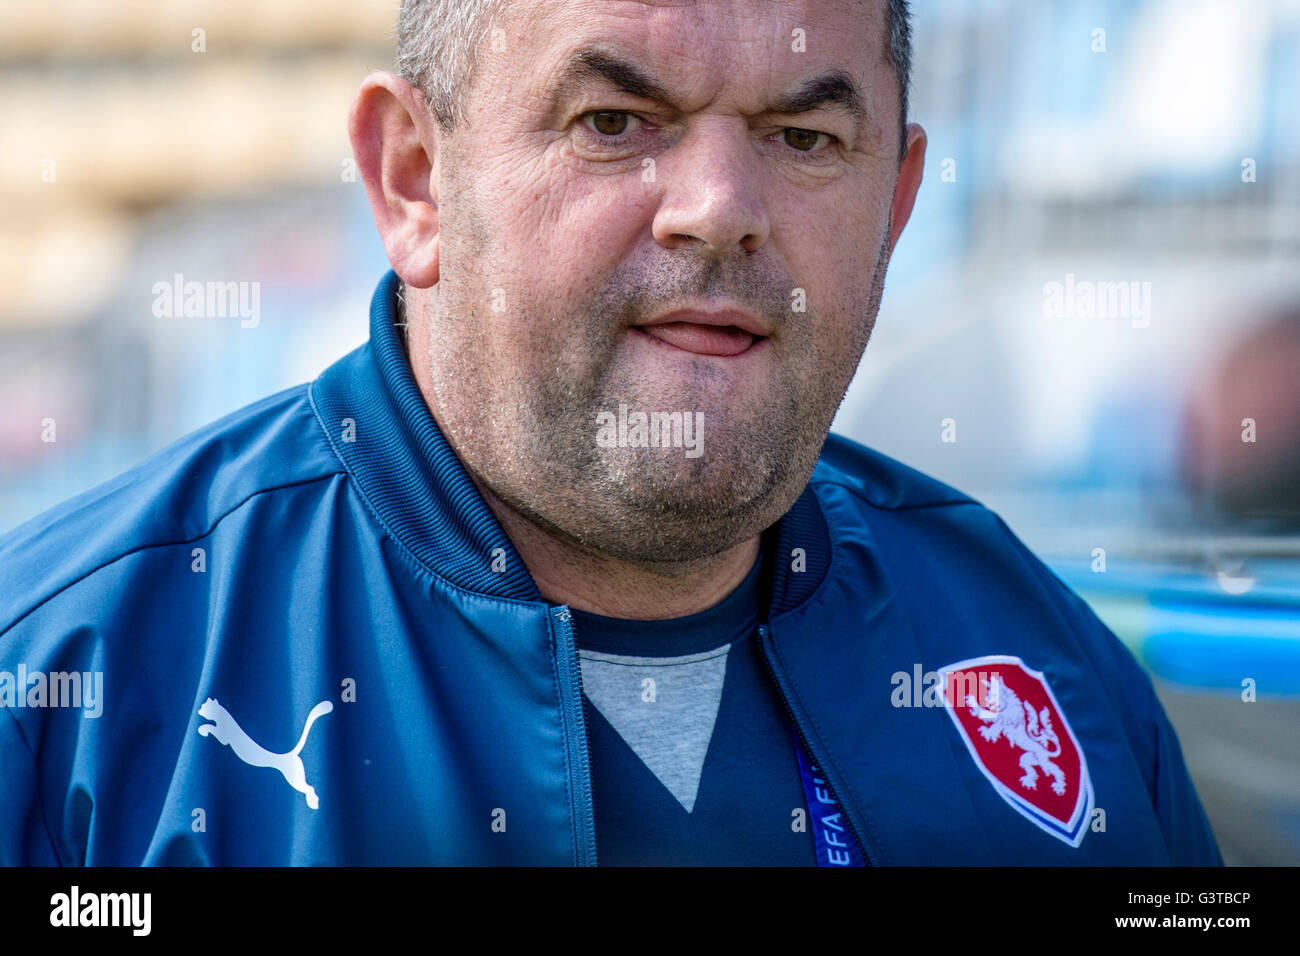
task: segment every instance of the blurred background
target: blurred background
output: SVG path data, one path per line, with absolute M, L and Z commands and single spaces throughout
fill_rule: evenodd
M 833 428 L 960 488 L 992 507 L 1100 615 L 1152 673 L 1228 863 L 1300 864 L 1300 0 L 915 0 L 914 115 L 930 135 L 924 186 L 891 265 L 877 330 Z M 387 263 L 350 157 L 345 114 L 364 74 L 391 66 L 397 0 L 5 1 L 0 18 L 0 533 L 127 468 L 189 431 L 258 398 L 309 379 L 366 338 L 368 300 Z M 250 310 L 186 319 L 169 291 L 188 281 L 234 283 Z

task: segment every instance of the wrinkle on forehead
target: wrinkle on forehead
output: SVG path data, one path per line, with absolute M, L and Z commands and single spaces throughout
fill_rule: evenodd
M 854 79 L 864 111 L 855 139 L 861 152 L 876 153 L 894 137 L 898 94 L 884 24 L 889 0 L 510 0 L 499 23 L 505 30 L 508 45 L 498 53 L 487 49 L 478 77 L 466 94 L 465 118 L 468 129 L 486 117 L 493 127 L 517 138 L 553 121 L 557 101 L 546 95 L 574 54 L 583 49 L 604 47 L 634 63 L 672 94 L 672 102 L 687 113 L 758 116 L 775 100 L 817 75 L 839 69 Z M 794 29 L 805 29 L 806 52 L 793 50 Z M 879 44 L 870 40 L 875 33 L 885 38 Z
M 866 19 L 874 5 L 879 20 L 881 0 L 584 0 L 535 0 L 535 4 L 511 4 L 520 17 L 516 26 L 547 44 L 536 52 L 535 69 L 525 77 L 535 93 L 549 85 L 571 55 L 584 47 L 608 46 L 637 61 L 693 109 L 710 108 L 725 90 L 746 98 L 756 82 L 784 88 L 819 71 L 837 67 L 855 78 L 874 112 L 880 108 L 871 78 L 882 56 L 866 56 L 868 48 L 843 41 L 857 31 L 884 33 L 883 24 L 872 24 Z M 794 29 L 808 30 L 808 52 L 793 52 Z M 846 30 L 827 17 L 838 7 L 853 26 Z M 737 102 L 728 105 L 742 109 L 763 105 Z M 759 94 L 765 99 L 775 90 L 765 89 Z M 540 35 L 543 30 L 552 35 L 549 43 Z M 628 21 L 626 30 L 620 29 L 619 20 Z

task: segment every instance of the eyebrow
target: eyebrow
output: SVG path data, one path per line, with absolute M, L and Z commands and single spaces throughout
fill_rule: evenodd
M 606 83 L 623 93 L 678 107 L 665 88 L 637 65 L 613 53 L 597 48 L 589 48 L 573 53 L 548 91 L 548 98 L 553 104 L 571 95 L 585 82 L 594 80 Z M 832 69 L 806 81 L 796 90 L 783 95 L 766 107 L 762 112 L 793 115 L 827 107 L 839 107 L 847 111 L 859 127 L 866 118 L 866 111 L 858 86 L 850 75 L 840 69 Z
M 796 114 L 828 106 L 840 106 L 847 110 L 859 124 L 867 116 L 857 84 L 847 73 L 837 69 L 822 74 L 807 81 L 796 91 L 772 103 L 768 112 L 783 114 Z
M 568 60 L 563 70 L 550 88 L 549 95 L 552 100 L 558 100 L 570 94 L 585 81 L 602 81 L 627 94 L 672 104 L 672 99 L 665 89 L 636 65 L 615 55 L 599 49 L 584 49 L 573 54 Z

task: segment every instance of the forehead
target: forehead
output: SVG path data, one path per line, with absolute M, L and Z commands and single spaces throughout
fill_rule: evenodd
M 689 109 L 715 105 L 759 108 L 766 95 L 804 77 L 831 68 L 844 71 L 857 80 L 873 113 L 882 107 L 893 78 L 885 32 L 886 0 L 513 0 L 500 22 L 509 38 L 504 51 L 491 54 L 481 76 L 481 91 L 490 99 L 503 92 L 541 97 L 578 51 L 594 47 L 614 51 L 648 71 Z

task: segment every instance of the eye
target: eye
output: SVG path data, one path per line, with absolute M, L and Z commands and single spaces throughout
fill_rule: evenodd
M 789 146 L 801 152 L 813 152 L 820 146 L 828 144 L 832 137 L 828 134 L 813 130 L 794 128 L 786 128 L 781 135 L 782 140 Z
M 584 124 L 593 131 L 603 136 L 612 137 L 620 136 L 625 133 L 635 131 L 640 123 L 640 119 L 631 113 L 620 111 L 594 111 L 584 114 L 581 118 Z

